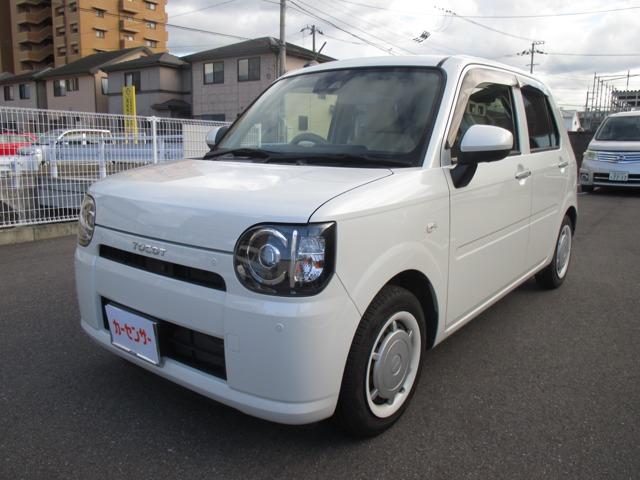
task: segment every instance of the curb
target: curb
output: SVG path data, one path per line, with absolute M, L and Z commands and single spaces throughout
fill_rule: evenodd
M 73 235 L 77 235 L 77 228 L 75 220 L 74 222 L 57 223 L 14 227 L 6 229 L 0 229 L 0 245 L 6 245 L 22 243 Z

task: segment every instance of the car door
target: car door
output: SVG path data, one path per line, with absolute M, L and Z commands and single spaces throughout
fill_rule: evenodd
M 450 250 L 447 313 L 447 328 L 461 323 L 524 274 L 529 230 L 531 193 L 531 180 L 520 150 L 521 126 L 518 120 L 518 109 L 514 100 L 517 84 L 515 76 L 506 72 L 477 68 L 466 73 L 460 89 L 443 154 L 445 161 L 448 155 L 452 164 L 447 176 L 450 187 Z M 467 129 L 474 124 L 496 125 L 512 132 L 515 141 L 510 155 L 499 161 L 478 164 L 477 169 L 461 181 L 459 170 L 463 165 L 455 166 L 461 140 Z
M 559 133 L 558 120 L 549 98 L 541 85 L 532 85 L 532 80 L 524 79 L 530 84 L 522 85 L 521 93 L 526 120 L 527 141 L 523 147 L 529 151 L 525 154 L 528 167 L 532 173 L 531 231 L 526 263 L 531 269 L 546 262 L 553 251 L 562 215 L 561 211 L 570 180 L 571 149 L 562 149 L 562 138 Z

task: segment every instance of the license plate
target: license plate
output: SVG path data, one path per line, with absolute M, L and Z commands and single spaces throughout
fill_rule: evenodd
M 609 175 L 609 180 L 611 181 L 626 182 L 628 181 L 628 172 L 610 172 Z
M 157 323 L 149 319 L 113 305 L 107 304 L 105 309 L 111 335 L 111 341 L 113 345 L 126 351 L 144 360 L 156 365 L 160 364 L 160 357 L 157 339 Z

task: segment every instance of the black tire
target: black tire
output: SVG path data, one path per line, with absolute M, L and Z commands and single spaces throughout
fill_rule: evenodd
M 569 256 L 569 262 L 567 266 L 567 271 L 561 276 L 559 275 L 556 267 L 559 247 L 559 243 L 560 235 L 567 225 L 571 235 L 571 240 L 573 240 L 573 226 L 570 218 L 566 215 L 565 215 L 556 240 L 554 254 L 551 263 L 541 271 L 536 274 L 535 278 L 538 286 L 544 289 L 555 289 L 561 286 L 566 278 L 571 260 L 571 250 Z
M 592 185 L 581 185 L 581 191 L 587 193 L 589 193 L 593 192 L 595 187 Z
M 348 357 L 343 377 L 339 399 L 334 418 L 340 427 L 354 436 L 367 437 L 378 435 L 393 425 L 401 416 L 409 404 L 419 381 L 425 349 L 426 323 L 420 303 L 412 293 L 403 288 L 391 285 L 383 288 L 374 299 L 363 316 L 354 337 Z M 370 388 L 366 383 L 370 355 L 380 334 L 388 320 L 397 312 L 409 312 L 417 321 L 420 333 L 419 359 L 415 378 L 409 392 L 397 411 L 387 418 L 381 418 L 373 413 L 368 403 L 366 389 Z

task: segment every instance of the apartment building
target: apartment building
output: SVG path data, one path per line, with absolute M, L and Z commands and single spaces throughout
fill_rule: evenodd
M 167 0 L 0 0 L 0 60 L 2 69 L 16 74 L 49 66 L 57 68 L 92 54 L 136 47 L 146 47 L 155 52 L 165 52 L 168 38 L 166 27 L 167 16 L 165 9 Z M 4 24 L 10 25 L 10 34 L 8 28 L 2 28 Z

